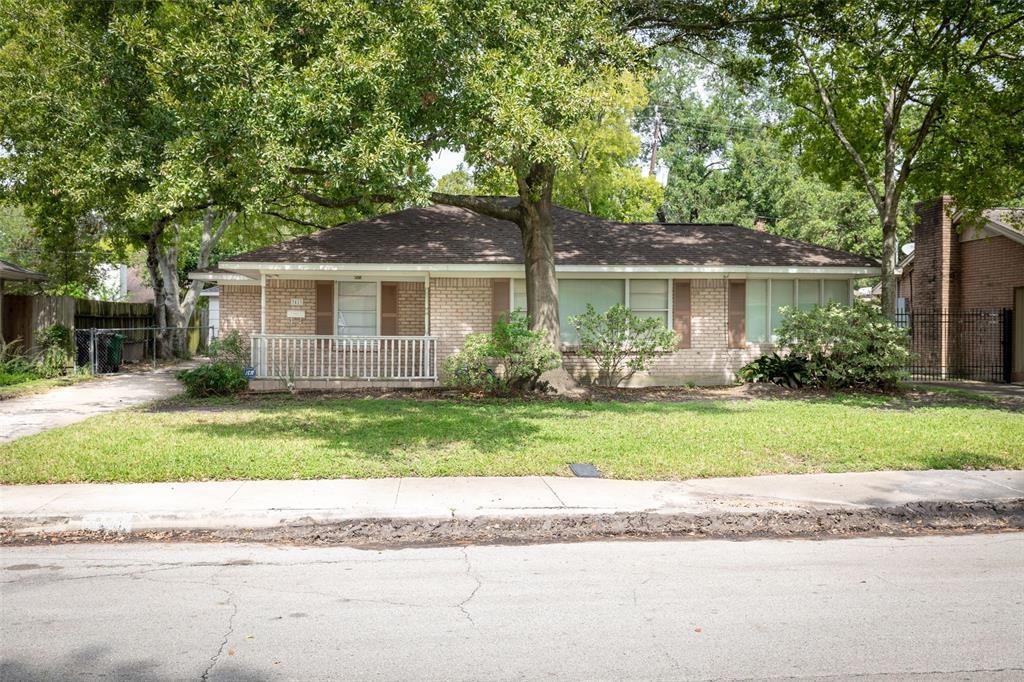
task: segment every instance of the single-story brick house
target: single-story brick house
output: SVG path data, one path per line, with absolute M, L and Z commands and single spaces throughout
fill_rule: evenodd
M 526 307 L 522 240 L 517 225 L 456 207 L 434 205 L 412 208 L 310 234 L 221 261 L 217 270 L 194 272 L 191 276 L 219 284 L 221 335 L 237 330 L 251 343 L 256 389 L 278 386 L 288 380 L 298 387 L 434 384 L 442 360 L 459 349 L 468 334 L 488 331 L 501 313 Z M 591 304 L 602 310 L 620 302 L 642 315 L 657 317 L 678 333 L 678 349 L 655 360 L 649 372 L 634 376 L 633 384 L 722 384 L 734 380 L 736 370 L 768 348 L 783 305 L 807 307 L 830 300 L 850 302 L 852 279 L 880 274 L 878 264 L 871 259 L 728 224 L 619 223 L 556 207 L 554 235 L 565 368 L 584 381 L 594 377 L 594 366 L 574 351 L 575 331 L 567 319 Z

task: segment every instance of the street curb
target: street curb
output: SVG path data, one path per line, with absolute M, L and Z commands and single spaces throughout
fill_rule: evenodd
M 115 524 L 92 529 L 62 525 L 60 517 L 35 518 L 7 517 L 0 520 L 0 545 L 72 542 L 133 541 L 285 542 L 299 544 L 375 546 L 448 545 L 459 544 L 559 542 L 624 538 L 704 538 L 733 539 L 842 537 L 1016 531 L 1024 530 L 1024 497 L 1003 500 L 953 501 L 921 501 L 886 507 L 837 507 L 788 511 L 677 513 L 637 512 L 504 516 L 339 519 L 331 520 L 296 519 L 276 526 L 253 528 L 231 527 L 211 528 L 208 515 L 204 524 L 169 524 L 166 516 L 158 528 L 146 528 L 144 523 L 130 528 Z

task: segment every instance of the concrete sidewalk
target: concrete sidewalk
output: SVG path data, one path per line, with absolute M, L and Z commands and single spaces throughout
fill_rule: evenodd
M 101 376 L 82 383 L 54 389 L 40 394 L 0 401 L 0 443 L 6 442 L 84 420 L 90 417 L 144 403 L 175 396 L 183 391 L 183 387 L 174 376 L 175 372 L 193 366 L 195 363 L 183 363 L 150 372 L 140 372 Z
M 95 531 L 202 530 L 271 529 L 297 525 L 341 523 L 368 519 L 523 519 L 579 517 L 598 514 L 639 513 L 658 515 L 820 511 L 883 508 L 919 503 L 1021 500 L 1024 496 L 1024 471 L 923 471 L 793 475 L 706 479 L 675 482 L 590 479 L 555 477 L 494 478 L 402 478 L 357 480 L 245 481 L 133 484 L 85 484 L 0 486 L 0 524 L 5 532 L 25 533 Z

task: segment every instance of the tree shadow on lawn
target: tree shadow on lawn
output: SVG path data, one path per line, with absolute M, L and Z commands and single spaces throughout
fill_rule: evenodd
M 515 403 L 500 401 L 461 402 L 457 403 L 371 400 L 338 400 L 313 404 L 305 402 L 282 402 L 270 407 L 265 404 L 250 410 L 231 409 L 232 416 L 244 412 L 244 418 L 234 422 L 190 421 L 173 426 L 179 430 L 199 434 L 202 438 L 252 440 L 257 447 L 262 440 L 293 439 L 299 442 L 314 440 L 320 448 L 357 454 L 368 461 L 385 462 L 402 458 L 394 452 L 406 448 L 447 448 L 454 444 L 463 444 L 482 454 L 502 453 L 521 448 L 528 443 L 561 442 L 564 436 L 553 422 L 570 423 L 595 418 L 602 420 L 626 416 L 684 412 L 707 417 L 726 417 L 735 415 L 735 410 L 713 402 L 657 404 L 542 402 L 534 403 Z

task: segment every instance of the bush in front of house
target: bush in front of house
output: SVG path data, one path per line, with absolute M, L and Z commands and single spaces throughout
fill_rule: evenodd
M 178 372 L 176 376 L 184 384 L 187 396 L 194 398 L 199 398 L 215 396 L 228 396 L 241 392 L 247 388 L 248 382 L 244 375 L 242 367 L 223 362 L 212 362 L 191 369 Z
M 198 398 L 216 396 L 229 396 L 245 390 L 249 385 L 244 373 L 244 368 L 249 358 L 249 354 L 238 332 L 234 331 L 225 337 L 211 342 L 209 352 L 211 362 L 186 370 L 180 371 L 175 375 L 185 386 L 186 393 L 189 397 Z
M 906 330 L 896 325 L 873 305 L 859 302 L 850 307 L 835 303 L 806 310 L 787 309 L 777 332 L 776 346 L 789 352 L 788 357 L 798 358 L 806 367 L 806 385 L 836 389 L 851 388 L 891 389 L 908 378 L 907 367 L 910 357 Z M 739 371 L 741 376 L 759 359 Z
M 657 355 L 673 351 L 678 339 L 673 331 L 666 328 L 661 318 L 643 317 L 637 315 L 623 305 L 617 304 L 604 313 L 598 313 L 589 303 L 584 313 L 570 318 L 579 336 L 578 352 L 586 357 L 593 359 L 598 367 L 598 382 L 614 388 L 637 372 L 647 370 Z
M 250 355 L 249 350 L 244 343 L 238 331 L 232 331 L 224 337 L 213 340 L 209 346 L 208 355 L 215 362 L 222 362 L 243 368 L 247 365 Z
M 546 371 L 557 368 L 560 363 L 559 354 L 548 342 L 543 333 L 530 330 L 526 315 L 517 311 L 501 317 L 496 323 L 494 330 L 488 334 L 474 334 L 467 337 L 462 349 L 445 360 L 443 366 L 445 386 L 465 390 L 480 390 L 490 392 L 531 391 L 541 388 L 540 376 Z

